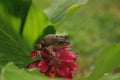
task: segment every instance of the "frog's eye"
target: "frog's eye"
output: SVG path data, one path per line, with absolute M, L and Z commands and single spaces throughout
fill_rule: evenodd
M 62 40 L 58 43 L 63 44 L 65 42 Z

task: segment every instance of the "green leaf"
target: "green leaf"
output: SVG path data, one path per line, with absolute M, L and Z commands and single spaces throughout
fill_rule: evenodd
M 120 73 L 116 74 L 113 75 L 111 74 L 104 75 L 100 80 L 120 80 Z
M 45 12 L 48 16 L 52 23 L 55 23 L 59 21 L 65 16 L 66 12 L 69 12 L 70 10 L 74 11 L 73 8 L 76 9 L 79 6 L 86 3 L 87 2 L 87 0 L 54 0 L 54 2 L 51 7 L 45 10 Z M 73 5 L 75 5 L 74 7 Z M 72 7 L 72 8 L 71 7 Z M 71 9 L 70 9 L 71 8 Z M 71 12 L 70 12 L 71 13 Z
M 50 34 L 55 34 L 56 32 L 55 27 L 51 25 L 47 27 L 43 30 L 43 31 L 42 35 L 37 39 L 36 43 L 40 43 L 39 42 L 45 35 Z
M 30 48 L 25 42 L 22 37 L 19 36 L 21 35 L 16 34 L 9 24 L 5 22 L 0 21 L 0 47 L 1 45 L 0 50 L 0 68 L 4 66 L 7 62 L 9 62 L 13 61 L 16 65 L 20 67 L 24 67 L 28 65 L 27 64 L 31 62 L 31 60 L 28 55 L 28 54 L 31 50 Z
M 98 80 L 102 75 L 103 77 L 104 73 L 108 73 L 107 72 L 118 67 L 120 67 L 120 61 L 119 63 L 120 59 L 120 44 L 115 44 L 111 46 L 98 56 L 96 63 L 95 68 L 92 74 L 89 78 L 91 80 Z
M 26 69 L 19 69 L 12 63 L 10 63 L 6 65 L 2 70 L 1 79 L 0 80 L 61 80 L 59 79 L 58 79 L 54 78 L 56 79 L 46 77 L 45 75 L 39 73 L 39 74 L 38 76 L 38 72 L 34 71 L 27 71 L 26 73 Z M 30 74 L 30 72 L 31 72 L 31 73 Z
M 14 29 L 16 33 L 21 33 L 23 27 L 26 17 L 28 11 L 31 1 L 32 0 L 11 0 L 13 1 L 7 0 L 0 0 L 0 18 L 1 20 L 6 22 L 10 24 L 8 25 L 11 25 L 13 29 Z
M 26 40 L 31 47 L 33 47 L 33 46 L 35 42 L 42 34 L 44 29 L 49 25 L 50 25 L 50 23 L 47 16 L 44 14 L 44 12 L 39 9 L 38 10 L 38 6 L 37 8 L 34 4 L 32 4 L 29 11 L 25 25 L 23 33 L 23 35 Z

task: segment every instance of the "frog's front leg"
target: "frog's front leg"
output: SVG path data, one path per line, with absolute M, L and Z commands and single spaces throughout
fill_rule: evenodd
M 53 46 L 50 46 L 47 48 L 49 53 L 51 54 L 49 55 L 55 56 L 55 51 L 53 50 Z
M 41 44 L 36 44 L 35 48 L 34 46 L 35 51 L 37 51 L 37 53 L 39 56 L 42 50 L 42 48 Z

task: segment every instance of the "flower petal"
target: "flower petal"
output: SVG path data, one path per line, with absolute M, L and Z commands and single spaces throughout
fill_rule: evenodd
M 40 63 L 41 60 L 38 60 L 33 62 L 27 66 L 28 69 L 37 68 L 39 63 Z
M 78 66 L 76 62 L 72 61 L 68 63 L 68 64 L 71 69 L 78 68 Z
M 71 46 L 65 46 L 60 49 L 63 51 L 68 51 L 73 47 Z
M 30 55 L 31 58 L 36 58 L 38 55 L 37 51 L 33 51 Z
M 44 72 L 48 69 L 48 65 L 46 61 L 44 60 L 43 60 L 39 63 L 38 68 L 38 69 L 40 72 Z
M 50 56 L 48 55 L 44 52 L 43 52 L 40 54 L 43 59 L 46 59 Z
M 66 64 L 65 66 L 63 62 L 61 65 L 62 66 L 56 67 L 57 72 L 61 75 L 61 76 L 66 77 L 69 75 L 69 67 L 67 67 Z
M 74 62 L 69 62 L 68 65 L 70 69 L 71 74 L 74 74 L 78 69 L 79 71 L 79 68 L 76 62 L 72 61 Z
M 77 54 L 73 52 L 67 51 L 63 51 L 61 54 L 61 60 L 76 60 L 77 56 Z
M 73 79 L 73 75 L 71 74 L 70 74 L 64 78 L 69 78 L 67 80 L 73 80 L 72 77 Z

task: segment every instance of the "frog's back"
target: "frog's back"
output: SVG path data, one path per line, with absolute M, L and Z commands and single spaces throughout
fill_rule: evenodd
M 54 34 L 50 34 L 46 35 L 42 40 L 41 43 L 44 47 L 45 44 L 45 46 L 49 46 L 54 44 L 54 39 L 55 41 L 56 35 Z

